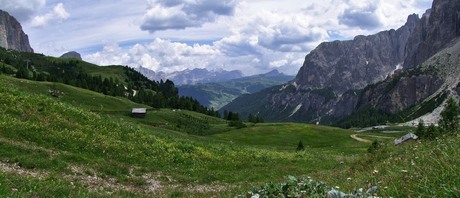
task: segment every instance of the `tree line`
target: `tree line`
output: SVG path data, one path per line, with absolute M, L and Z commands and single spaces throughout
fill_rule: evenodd
M 419 138 L 424 139 L 428 139 L 432 140 L 441 135 L 457 134 L 460 127 L 460 109 L 457 101 L 453 98 L 449 98 L 446 103 L 442 112 L 441 112 L 437 127 L 433 122 L 427 127 L 422 119 L 420 120 L 415 133 Z
M 200 104 L 197 100 L 190 97 L 179 97 L 178 90 L 172 81 L 168 80 L 164 81 L 152 81 L 132 68 L 124 65 L 123 71 L 126 76 L 125 82 L 121 82 L 120 79 L 111 77 L 105 78 L 100 75 L 90 75 L 78 64 L 84 64 L 82 61 L 74 59 L 55 59 L 38 54 L 13 51 L 0 48 L 0 73 L 12 75 L 18 78 L 40 81 L 57 82 L 98 92 L 107 95 L 118 97 L 125 97 L 135 102 L 148 105 L 157 108 L 169 108 L 189 110 L 217 117 L 221 115 L 212 108 L 208 108 Z M 6 65 L 12 65 L 14 69 L 8 66 Z

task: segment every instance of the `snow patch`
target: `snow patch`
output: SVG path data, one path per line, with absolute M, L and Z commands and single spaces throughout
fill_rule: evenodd
M 294 81 L 291 85 L 293 85 L 297 90 L 299 86 L 295 81 Z
M 394 70 L 390 72 L 390 73 L 387 77 L 387 78 L 393 75 L 394 75 L 395 72 L 399 70 L 403 69 L 402 64 L 403 63 L 400 63 L 396 65 Z
M 292 111 L 294 112 L 290 113 L 292 114 L 287 117 L 292 117 L 299 109 L 300 111 L 300 109 L 302 106 L 302 104 L 301 104 L 297 105 L 297 107 Z
M 287 84 L 285 85 L 284 85 L 278 90 L 281 91 L 282 91 L 286 89 L 289 85 Z

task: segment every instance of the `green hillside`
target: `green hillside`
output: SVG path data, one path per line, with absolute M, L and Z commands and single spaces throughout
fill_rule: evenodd
M 239 192 L 247 187 L 246 182 L 256 183 L 282 179 L 286 175 L 293 174 L 300 175 L 321 170 L 330 170 L 338 167 L 336 154 L 297 153 L 286 148 L 280 149 L 264 149 L 257 146 L 229 143 L 225 140 L 208 136 L 187 135 L 187 130 L 180 130 L 197 122 L 209 125 L 209 130 L 231 131 L 235 129 L 226 126 L 225 121 L 204 115 L 186 111 L 176 112 L 166 109 L 154 111 L 150 114 L 153 118 L 141 119 L 133 119 L 118 106 L 138 106 L 124 98 L 112 97 L 65 85 L 17 79 L 0 75 L 1 108 L 0 121 L 0 161 L 2 172 L 0 176 L 0 193 L 10 196 L 85 196 L 102 196 L 111 195 L 136 197 L 140 195 L 187 195 L 199 197 L 219 194 L 223 196 Z M 48 90 L 54 86 L 62 92 L 63 97 L 53 97 Z M 175 113 L 182 114 L 185 121 L 179 122 Z M 353 155 L 343 155 L 339 159 L 353 159 Z M 275 167 L 280 170 L 275 173 L 269 171 Z M 360 144 L 364 150 L 368 144 Z M 353 141 L 345 136 L 345 141 Z M 90 177 L 97 181 L 87 181 Z M 51 190 L 46 185 L 54 185 Z M 92 104 L 85 101 L 92 99 Z M 152 190 L 152 185 L 159 188 Z M 294 145 L 298 140 L 292 139 Z
M 19 52 L 0 48 L 0 73 L 2 73 L 19 78 L 37 81 L 55 82 L 69 85 L 101 93 L 105 95 L 115 96 L 127 98 L 135 102 L 145 104 L 157 108 L 167 108 L 186 109 L 218 117 L 218 113 L 202 105 L 195 99 L 188 97 L 180 97 L 176 88 L 173 82 L 168 80 L 158 82 L 152 81 L 133 69 L 126 66 L 100 66 L 76 59 L 69 58 L 63 59 L 45 56 L 41 54 Z
M 285 83 L 293 79 L 295 77 L 283 74 L 276 71 L 272 71 L 272 72 L 265 74 L 258 75 L 236 79 L 224 82 L 210 83 L 201 84 L 193 85 L 185 85 L 177 87 L 181 96 L 189 96 L 195 98 L 202 104 L 206 106 L 211 107 L 215 109 L 219 109 L 229 103 L 240 95 L 254 93 L 266 88 L 271 87 Z

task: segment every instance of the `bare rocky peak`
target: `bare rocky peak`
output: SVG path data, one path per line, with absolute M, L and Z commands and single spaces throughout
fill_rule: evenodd
M 460 36 L 460 0 L 434 0 L 432 8 L 424 14 L 420 23 L 418 23 L 415 29 L 415 33 L 410 36 L 406 50 L 406 56 L 404 64 L 405 69 L 415 67 L 422 63 L 435 54 L 449 45 L 456 37 Z
M 7 12 L 0 10 L 0 47 L 25 52 L 34 52 L 30 45 L 28 37 L 24 32 L 21 25 L 14 17 L 10 16 Z
M 62 58 L 74 58 L 80 60 L 82 60 L 81 56 L 78 52 L 72 51 L 66 53 L 59 57 Z
M 350 89 L 360 89 L 371 83 L 383 80 L 400 65 L 403 63 L 406 44 L 415 27 L 419 20 L 418 16 L 414 14 L 409 16 L 406 24 L 397 30 L 390 30 L 381 32 L 374 35 L 366 36 L 356 36 L 353 40 L 343 41 L 326 42 L 321 44 L 306 56 L 305 61 L 296 78 L 295 82 L 300 89 L 306 89 L 331 88 L 335 92 L 340 94 Z

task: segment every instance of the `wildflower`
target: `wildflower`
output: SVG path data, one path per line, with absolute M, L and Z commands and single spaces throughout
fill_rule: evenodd
M 340 187 L 339 186 L 335 186 L 336 189 L 340 189 Z
M 304 183 L 300 182 L 296 184 L 299 186 L 303 186 L 303 184 Z
M 347 180 L 351 180 L 353 178 L 348 177 Z
M 406 173 L 409 171 L 407 170 L 401 170 L 401 172 Z
M 380 172 L 377 170 L 373 170 L 373 174 L 376 174 Z

